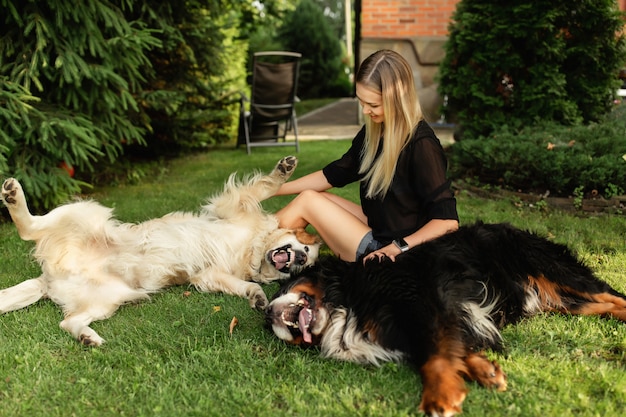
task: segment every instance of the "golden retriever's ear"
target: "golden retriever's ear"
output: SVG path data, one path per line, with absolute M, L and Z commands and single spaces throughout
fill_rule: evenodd
M 312 234 L 308 233 L 305 229 L 301 228 L 297 228 L 294 232 L 298 241 L 306 245 L 321 244 L 322 242 L 321 238 L 317 235 Z

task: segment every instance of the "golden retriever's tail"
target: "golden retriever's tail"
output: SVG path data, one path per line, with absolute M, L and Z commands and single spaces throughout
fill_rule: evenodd
M 46 296 L 47 291 L 47 287 L 46 283 L 42 277 L 30 279 L 11 287 L 1 290 L 0 291 L 0 314 L 2 314 L 23 308 L 32 304 Z

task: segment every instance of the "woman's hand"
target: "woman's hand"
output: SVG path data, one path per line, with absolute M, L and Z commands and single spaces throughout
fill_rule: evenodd
M 385 257 L 389 258 L 391 261 L 395 262 L 395 258 L 403 252 L 395 244 L 391 243 L 391 244 L 376 250 L 372 252 L 365 256 L 363 260 L 364 263 L 369 260 L 373 259 L 377 259 L 380 261 Z

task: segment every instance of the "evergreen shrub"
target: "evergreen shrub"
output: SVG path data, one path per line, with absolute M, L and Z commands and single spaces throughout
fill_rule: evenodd
M 148 146 L 136 149 L 136 154 L 159 156 L 204 149 L 208 146 L 227 142 L 236 136 L 236 124 L 238 113 L 238 92 L 245 83 L 246 42 L 239 38 L 239 27 L 243 5 L 224 0 L 206 0 L 181 2 L 177 0 L 142 0 L 140 8 L 126 12 L 127 18 L 139 21 L 157 31 L 154 36 L 159 40 L 162 46 L 145 52 L 152 66 L 151 76 L 143 85 L 137 96 L 143 112 L 149 120 L 150 128 L 145 137 Z
M 460 138 L 487 135 L 505 125 L 514 130 L 543 121 L 553 121 L 567 125 L 598 120 L 610 110 L 619 83 L 617 75 L 626 62 L 623 31 L 624 21 L 615 0 L 576 0 L 565 2 L 526 0 L 507 2 L 488 0 L 460 0 L 449 27 L 449 37 L 445 46 L 446 55 L 439 68 L 439 93 L 447 98 L 447 105 L 443 110 L 448 120 L 457 122 L 460 127 Z
M 450 149 L 450 176 L 455 179 L 470 179 L 516 191 L 543 193 L 549 191 L 551 196 L 570 196 L 580 193 L 597 193 L 607 198 L 626 192 L 626 103 L 615 107 L 614 111 L 603 117 L 600 122 L 587 125 L 566 126 L 553 122 L 547 122 L 515 132 L 505 127 L 494 131 L 491 135 L 474 140 L 464 140 L 457 142 Z
M 203 0 L 183 2 L 168 0 L 94 0 L 77 2 L 62 0 L 0 0 L 0 109 L 0 170 L 2 177 L 15 176 L 21 181 L 34 209 L 45 210 L 54 207 L 99 178 L 110 178 L 109 173 L 118 170 L 118 177 L 134 178 L 142 170 L 132 167 L 137 156 L 157 159 L 164 155 L 200 149 L 230 140 L 236 136 L 237 92 L 245 81 L 245 41 L 238 40 L 242 5 L 224 0 Z
M 95 163 L 100 160 L 112 162 L 122 153 L 124 144 L 142 143 L 147 125 L 128 116 L 140 111 L 134 96 L 140 87 L 149 64 L 145 51 L 160 45 L 152 31 L 139 22 L 130 22 L 124 18 L 122 8 L 132 8 L 132 1 L 121 2 L 120 7 L 108 2 L 98 0 L 77 3 L 60 0 L 39 1 L 29 0 L 1 0 L 3 11 L 0 42 L 0 129 L 5 166 L 3 176 L 12 175 L 21 181 L 35 209 L 54 206 L 80 190 L 82 183 L 58 168 L 62 164 L 71 165 L 76 172 L 93 170 Z
M 349 78 L 346 64 L 343 59 L 344 53 L 340 41 L 322 10 L 320 6 L 311 0 L 301 0 L 295 10 L 288 13 L 283 24 L 278 31 L 278 37 L 282 42 L 285 49 L 302 53 L 302 57 L 298 90 L 298 96 L 305 99 L 335 97 L 344 97 L 352 95 L 352 85 Z

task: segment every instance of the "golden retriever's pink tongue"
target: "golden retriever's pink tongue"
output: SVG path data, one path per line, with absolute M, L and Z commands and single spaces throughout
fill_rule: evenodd
M 276 270 L 280 270 L 282 269 L 286 266 L 289 261 L 289 253 L 285 251 L 281 250 L 277 251 L 272 254 L 272 261 L 274 262 Z
M 303 336 L 303 338 L 306 343 L 312 343 L 312 338 L 311 334 L 309 330 L 309 324 L 311 319 L 311 315 L 309 311 L 304 307 L 299 314 L 299 328 Z

